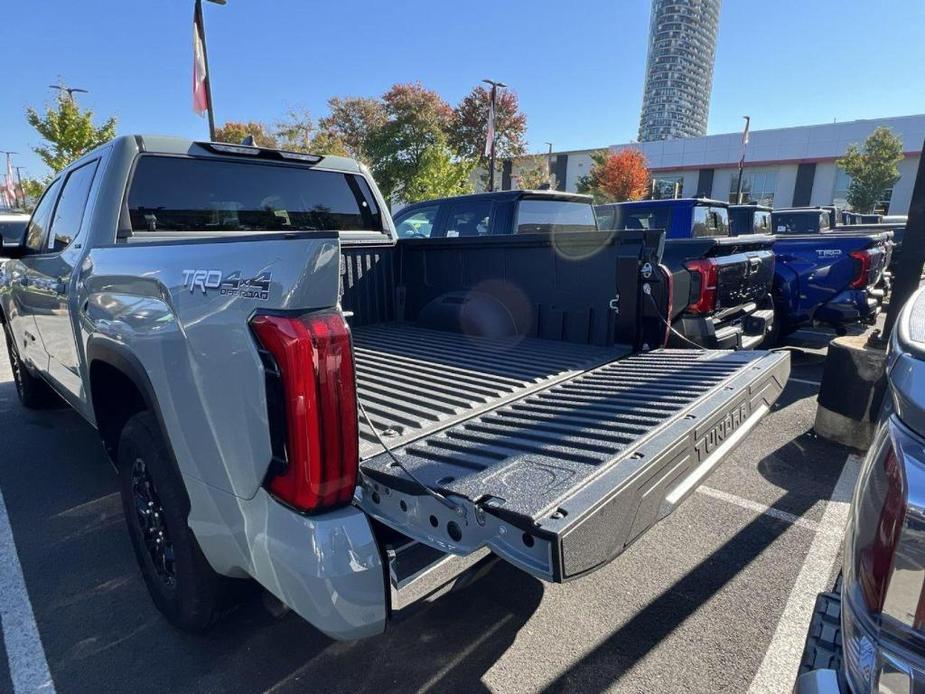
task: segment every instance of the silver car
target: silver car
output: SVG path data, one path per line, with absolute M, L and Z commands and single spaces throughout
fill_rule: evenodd
M 890 344 L 887 368 L 889 388 L 879 429 L 860 472 L 846 532 L 843 572 L 833 593 L 819 595 L 804 654 L 803 673 L 796 682 L 796 692 L 874 692 L 909 693 L 925 691 L 925 289 L 920 289 L 908 302 L 899 317 Z

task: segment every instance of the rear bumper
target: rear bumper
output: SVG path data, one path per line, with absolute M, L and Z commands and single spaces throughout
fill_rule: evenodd
M 673 328 L 682 335 L 684 340 L 671 332 L 669 338 L 669 346 L 679 348 L 691 347 L 685 339 L 707 349 L 753 349 L 762 343 L 773 327 L 774 311 L 769 309 L 766 310 L 756 310 L 744 316 L 728 321 L 721 321 L 711 316 L 685 316 L 675 321 Z
M 851 289 L 840 293 L 817 310 L 814 315 L 815 321 L 838 325 L 872 320 L 878 315 L 884 295 L 883 290 Z

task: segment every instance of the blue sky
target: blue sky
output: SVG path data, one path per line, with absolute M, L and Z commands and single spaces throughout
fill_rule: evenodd
M 255 119 L 273 122 L 289 107 L 306 107 L 316 116 L 324 114 L 328 97 L 379 95 L 395 82 L 419 80 L 454 104 L 484 76 L 504 80 L 517 91 L 528 122 L 530 149 L 540 151 L 549 140 L 557 150 L 595 147 L 628 141 L 636 137 L 644 73 L 650 4 L 649 0 L 521 1 L 464 4 L 427 1 L 364 2 L 287 0 L 229 0 L 225 7 L 205 4 L 216 121 Z M 917 76 L 925 62 L 925 3 L 915 0 L 875 3 L 868 0 L 723 0 L 709 128 L 710 134 L 738 130 L 747 112 L 755 129 L 925 112 L 925 92 Z M 40 106 L 52 96 L 47 86 L 62 78 L 70 85 L 91 90 L 78 100 L 101 114 L 117 114 L 120 132 L 162 133 L 206 138 L 208 125 L 191 111 L 191 0 L 32 0 L 25 2 L 8 1 L 1 12 L 0 43 L 7 68 L 0 89 L 0 148 L 21 152 L 16 161 L 34 175 L 45 173 L 30 147 L 40 143 L 22 116 L 26 104 Z

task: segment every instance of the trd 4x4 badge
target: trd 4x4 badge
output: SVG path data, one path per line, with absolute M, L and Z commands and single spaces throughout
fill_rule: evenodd
M 182 270 L 184 286 L 192 293 L 199 288 L 205 296 L 208 289 L 218 289 L 221 295 L 238 296 L 244 298 L 251 298 L 263 301 L 268 300 L 271 280 L 271 272 L 262 272 L 251 278 L 242 278 L 242 271 L 236 271 L 226 274 L 219 270 L 210 270 L 197 269 L 193 270 Z

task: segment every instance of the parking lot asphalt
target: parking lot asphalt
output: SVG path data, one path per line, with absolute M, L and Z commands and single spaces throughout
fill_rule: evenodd
M 0 652 L 0 691 L 11 691 L 26 668 L 46 668 L 52 682 L 45 691 L 78 692 L 426 691 L 562 691 L 691 692 L 790 691 L 815 592 L 828 588 L 837 572 L 837 551 L 855 463 L 849 451 L 813 436 L 815 400 L 830 332 L 805 330 L 792 336 L 792 378 L 775 408 L 694 496 L 606 568 L 566 585 L 546 585 L 501 562 L 471 587 L 436 600 L 389 628 L 385 635 L 353 643 L 337 643 L 325 637 L 260 590 L 254 590 L 206 636 L 191 636 L 171 628 L 150 602 L 134 560 L 122 518 L 116 476 L 90 426 L 68 409 L 30 413 L 19 406 L 5 355 L 0 357 L 0 484 L 15 548 L 0 535 L 0 562 L 13 566 L 16 551 L 40 644 L 29 649 L 7 593 L 0 591 L 4 644 Z

